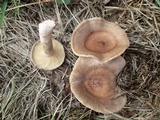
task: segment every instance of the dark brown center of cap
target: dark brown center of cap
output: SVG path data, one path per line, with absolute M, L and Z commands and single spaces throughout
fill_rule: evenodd
M 102 31 L 96 31 L 91 33 L 90 33 L 88 37 L 86 39 L 84 44 L 85 44 L 86 49 L 88 49 L 88 50 L 100 53 L 104 53 L 109 51 L 113 49 L 116 45 L 116 41 L 114 37 L 115 36 L 113 36 L 110 34 L 106 32 Z
M 85 77 L 84 86 L 84 87 L 86 91 L 87 92 L 92 96 L 99 98 L 110 98 L 114 93 L 114 89 L 116 85 L 114 80 L 113 79 L 115 78 L 114 74 L 107 69 L 105 68 L 96 68 L 98 69 L 93 69 L 88 72 Z

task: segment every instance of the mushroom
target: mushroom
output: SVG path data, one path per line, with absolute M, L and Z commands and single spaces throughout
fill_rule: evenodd
M 71 46 L 72 50 L 77 56 L 88 57 L 93 57 L 105 62 L 115 58 L 123 53 L 129 45 L 129 41 L 126 34 L 124 30 L 122 29 L 116 24 L 115 23 L 106 21 L 106 20 L 99 17 L 95 17 L 82 21 L 74 30 L 71 39 Z
M 74 67 L 70 77 L 70 84 L 71 90 L 74 95 L 82 104 L 91 109 L 95 111 L 107 114 L 108 113 L 117 112 L 123 108 L 126 102 L 126 96 L 119 86 L 116 85 L 116 80 L 117 76 L 122 69 L 125 65 L 126 63 L 123 57 L 120 56 L 116 58 L 107 62 L 101 62 L 96 59 L 87 57 L 79 57 L 75 64 L 75 67 Z
M 39 31 L 40 41 L 37 41 L 33 46 L 31 52 L 31 60 L 36 67 L 47 70 L 51 70 L 56 68 L 60 66 L 63 62 L 65 57 L 65 54 L 64 49 L 61 43 L 58 41 L 52 38 L 52 32 L 55 25 L 55 22 L 51 20 L 46 20 L 39 24 Z

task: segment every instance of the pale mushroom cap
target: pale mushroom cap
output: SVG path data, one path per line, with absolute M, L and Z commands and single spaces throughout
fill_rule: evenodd
M 106 21 L 106 20 L 99 17 L 94 17 L 96 18 L 91 18 L 83 21 L 77 26 L 73 32 L 71 39 L 71 46 L 72 50 L 77 56 L 88 57 L 93 57 L 98 59 L 101 61 L 108 61 L 117 57 L 118 56 L 120 56 L 129 46 L 129 41 L 127 36 L 124 30 L 116 24 L 115 23 Z
M 43 47 L 40 41 L 37 42 L 37 44 L 36 42 L 32 48 L 31 53 L 31 60 L 35 66 L 36 66 L 41 69 L 50 70 L 54 69 L 58 67 L 64 62 L 65 54 L 64 49 L 62 45 L 59 41 L 55 40 L 52 40 L 53 44 L 53 52 L 54 52 L 52 56 L 47 56 L 43 49 Z
M 108 62 L 101 62 L 96 59 L 91 58 L 87 57 L 80 57 L 76 62 L 70 77 L 70 81 L 71 91 L 80 102 L 87 107 L 95 111 L 107 114 L 108 113 L 113 112 L 117 112 L 123 108 L 126 103 L 126 96 L 122 90 L 116 85 L 116 79 L 118 74 L 122 69 L 125 65 L 125 61 L 122 57 L 118 57 Z M 117 68 L 115 67 L 117 64 Z

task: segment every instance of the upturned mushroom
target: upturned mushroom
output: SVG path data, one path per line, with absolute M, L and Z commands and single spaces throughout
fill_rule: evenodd
M 126 34 L 124 30 L 116 24 L 115 23 L 106 21 L 106 20 L 99 17 L 94 17 L 96 18 L 92 18 L 82 21 L 74 30 L 71 39 L 71 46 L 72 50 L 77 56 L 88 57 L 93 57 L 105 62 L 115 58 L 121 55 L 126 49 L 129 45 L 129 41 Z
M 39 24 L 39 31 L 40 41 L 37 41 L 33 46 L 31 52 L 31 60 L 36 67 L 47 70 L 51 70 L 56 68 L 60 66 L 63 62 L 65 57 L 65 54 L 64 49 L 61 43 L 53 38 L 52 37 L 52 32 L 55 25 L 55 22 L 51 20 L 46 20 Z
M 96 59 L 87 57 L 79 57 L 75 64 L 75 67 L 74 67 L 70 77 L 70 84 L 71 90 L 74 95 L 82 104 L 91 109 L 95 111 L 107 114 L 108 113 L 117 112 L 123 108 L 126 103 L 126 96 L 119 86 L 116 85 L 116 80 L 117 76 L 122 69 L 125 65 L 126 64 L 124 59 L 122 59 L 124 58 L 120 56 L 116 58 L 107 62 L 101 62 Z

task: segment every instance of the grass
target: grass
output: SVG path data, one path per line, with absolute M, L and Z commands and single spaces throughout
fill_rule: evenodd
M 62 4 L 67 4 L 67 5 L 71 3 L 71 0 L 56 0 L 56 1 L 59 5 Z
M 2 4 L 0 16 L 0 28 L 1 28 L 3 20 L 7 6 L 8 2 L 8 0 L 4 0 Z
M 155 0 L 158 5 L 160 6 L 160 0 Z
M 111 1 L 105 6 L 102 1 L 94 0 L 81 0 L 81 2 L 76 4 L 64 5 L 58 5 L 52 2 L 38 2 L 30 0 L 29 2 L 20 2 L 16 7 L 14 3 L 7 5 L 6 14 L 1 28 L 0 41 L 0 108 L 0 116 L 2 120 L 80 120 L 110 120 L 108 119 L 117 120 L 160 120 L 160 74 L 159 76 L 160 68 L 160 8 L 154 0 L 123 0 Z M 75 27 L 84 19 L 90 18 L 97 16 L 102 17 L 109 21 L 117 22 L 126 32 L 129 38 L 131 44 L 122 56 L 124 57 L 127 63 L 117 80 L 117 84 L 124 90 L 127 92 L 127 104 L 122 110 L 117 113 L 105 115 L 91 110 L 80 104 L 70 91 L 69 86 L 69 77 L 77 57 L 72 52 L 70 46 L 70 38 Z M 30 51 L 33 44 L 39 39 L 38 32 L 38 24 L 45 19 L 54 19 L 57 23 L 53 36 L 63 44 L 65 49 L 66 57 L 65 61 L 62 66 L 55 70 L 51 71 L 38 70 L 30 61 Z M 18 9 L 18 15 L 11 10 Z M 11 11 L 13 14 L 8 15 Z

